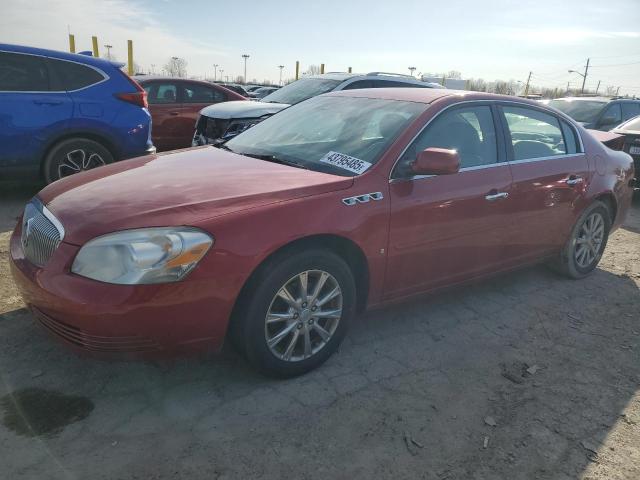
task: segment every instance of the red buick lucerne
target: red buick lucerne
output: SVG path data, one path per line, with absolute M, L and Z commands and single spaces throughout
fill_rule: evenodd
M 292 376 L 314 369 L 335 352 L 356 312 L 538 262 L 548 262 L 570 278 L 582 278 L 596 268 L 611 232 L 622 223 L 631 202 L 634 176 L 632 160 L 626 153 L 609 149 L 566 115 L 527 100 L 503 96 L 446 90 L 400 88 L 343 91 L 320 96 L 290 107 L 227 142 L 221 150 L 208 146 L 121 162 L 53 182 L 29 202 L 11 240 L 12 273 L 25 299 L 41 326 L 73 348 L 102 356 L 151 356 L 220 348 L 227 337 L 257 369 L 275 376 Z

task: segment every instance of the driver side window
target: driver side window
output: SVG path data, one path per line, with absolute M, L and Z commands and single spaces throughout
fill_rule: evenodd
M 491 108 L 485 105 L 483 106 L 464 107 L 448 110 L 438 116 L 424 129 L 407 149 L 399 160 L 394 177 L 399 178 L 412 176 L 410 167 L 417 157 L 418 152 L 433 147 L 457 150 L 460 157 L 460 169 L 498 163 L 496 135 Z

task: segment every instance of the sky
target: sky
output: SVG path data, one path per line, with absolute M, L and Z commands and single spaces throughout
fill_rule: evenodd
M 640 0 L 436 0 L 315 0 L 224 1 L 211 0 L 3 0 L 0 20 L 0 41 L 68 51 L 68 30 L 75 35 L 77 50 L 91 50 L 91 35 L 98 36 L 101 56 L 105 53 L 104 45 L 110 43 L 112 55 L 125 62 L 127 39 L 133 40 L 135 62 L 145 70 L 160 73 L 170 57 L 177 56 L 186 59 L 188 76 L 213 78 L 215 63 L 230 79 L 243 74 L 243 54 L 248 54 L 247 79 L 279 81 L 279 65 L 284 65 L 283 79 L 294 77 L 296 60 L 300 61 L 302 72 L 310 65 L 324 63 L 326 71 L 346 71 L 349 66 L 356 72 L 380 71 L 409 73 L 408 67 L 416 66 L 415 74 L 459 70 L 464 78 L 475 78 L 526 81 L 531 70 L 532 85 L 566 88 L 568 81 L 573 89 L 582 84 L 582 78 L 568 69 L 583 71 L 587 58 L 592 60 L 585 87 L 593 89 L 601 82 L 600 92 L 608 86 L 620 87 L 620 93 L 640 95 Z

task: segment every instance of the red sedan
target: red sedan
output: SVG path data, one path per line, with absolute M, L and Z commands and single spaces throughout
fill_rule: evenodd
M 152 140 L 158 151 L 163 151 L 191 147 L 195 126 L 200 110 L 207 106 L 223 102 L 235 100 L 246 100 L 246 98 L 234 92 L 219 85 L 207 82 L 180 78 L 145 76 L 135 76 L 135 80 L 146 90 L 152 121 Z
M 43 327 L 76 349 L 102 355 L 156 355 L 219 348 L 228 337 L 258 370 L 281 376 L 299 375 L 321 364 L 337 349 L 354 315 L 363 310 L 536 263 L 549 262 L 571 279 L 585 277 L 597 267 L 610 233 L 623 222 L 632 198 L 633 163 L 628 154 L 608 149 L 567 116 L 530 101 L 503 96 L 432 89 L 377 89 L 338 92 L 313 98 L 285 110 L 227 142 L 224 150 L 208 147 L 121 162 L 60 180 L 42 190 L 29 204 L 10 241 L 12 273 L 26 301 Z

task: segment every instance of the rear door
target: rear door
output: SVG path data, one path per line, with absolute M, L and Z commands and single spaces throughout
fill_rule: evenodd
M 510 243 L 511 231 L 515 226 L 510 218 L 512 181 L 509 165 L 505 160 L 504 140 L 495 120 L 495 110 L 490 103 L 475 102 L 450 108 L 436 116 L 406 149 L 393 171 L 389 191 L 391 210 L 387 273 L 385 279 L 385 297 L 396 298 L 460 282 L 501 268 L 510 263 Z M 409 169 L 418 152 L 430 147 L 437 147 L 457 150 L 461 160 L 461 168 L 458 174 L 434 176 L 414 176 Z
M 152 140 L 158 151 L 170 150 L 182 147 L 182 143 L 180 133 L 181 122 L 180 117 L 182 108 L 179 99 L 180 88 L 178 82 L 170 80 L 162 80 L 158 81 L 146 81 L 142 85 L 148 96 L 149 109 L 152 117 Z
M 227 95 L 221 89 L 208 85 L 197 82 L 186 82 L 181 82 L 181 113 L 178 120 L 177 131 L 177 140 L 180 144 L 182 148 L 191 146 L 195 129 L 195 125 L 199 116 L 199 112 L 205 107 L 210 105 L 227 101 Z
M 588 163 L 575 129 L 567 122 L 548 111 L 527 104 L 505 103 L 500 106 L 501 117 L 506 129 L 507 151 L 513 177 L 513 188 L 510 214 L 518 228 L 514 231 L 514 246 L 520 259 L 527 260 L 558 252 L 566 240 L 577 216 L 576 205 L 579 205 L 589 178 Z
M 72 114 L 73 105 L 69 95 L 64 91 L 54 91 L 51 84 L 51 77 L 45 57 L 11 52 L 0 52 L 0 167 L 18 172 L 37 172 L 39 167 L 42 155 L 49 139 L 66 129 Z

